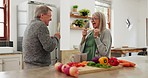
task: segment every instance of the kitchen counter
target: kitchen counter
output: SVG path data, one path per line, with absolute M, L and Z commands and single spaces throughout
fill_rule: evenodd
M 7 55 L 18 54 L 22 54 L 22 52 L 18 51 L 14 52 L 12 52 L 8 53 L 10 52 L 4 53 L 0 53 L 0 55 Z
M 120 69 L 108 71 L 104 71 L 100 72 L 87 74 L 79 75 L 78 78 L 148 78 L 147 71 L 148 73 L 147 67 L 148 69 L 148 56 L 132 56 L 128 57 L 122 57 L 118 59 L 125 59 L 133 62 L 136 63 L 136 67 L 135 68 L 133 67 L 124 67 Z M 74 77 L 67 76 L 64 74 L 54 70 L 55 69 L 52 66 L 48 67 L 43 67 L 35 69 L 24 70 L 18 71 L 1 72 L 0 73 L 0 77 L 3 78 L 72 78 Z

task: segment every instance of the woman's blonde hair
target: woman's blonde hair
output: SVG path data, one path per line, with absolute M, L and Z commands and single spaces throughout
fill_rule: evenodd
M 95 16 L 97 16 L 98 17 L 100 22 L 99 27 L 99 28 L 101 32 L 105 29 L 106 29 L 106 22 L 105 15 L 101 12 L 96 12 L 92 15 Z

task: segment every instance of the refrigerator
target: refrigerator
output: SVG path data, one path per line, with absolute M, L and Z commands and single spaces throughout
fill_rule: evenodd
M 49 22 L 49 26 L 47 26 L 49 30 L 50 34 L 50 36 L 52 36 L 57 32 L 59 32 L 59 29 L 57 15 L 57 10 L 56 6 L 52 4 L 48 4 L 35 1 L 26 1 L 22 3 L 21 2 L 18 6 L 17 4 L 17 49 L 18 51 L 22 51 L 22 43 L 24 32 L 26 28 L 29 23 L 34 17 L 34 12 L 36 7 L 41 5 L 45 5 L 51 8 L 52 10 L 52 21 Z M 61 61 L 60 45 L 61 44 L 58 44 L 58 45 L 52 53 L 51 51 L 51 64 L 53 64 L 58 61 Z

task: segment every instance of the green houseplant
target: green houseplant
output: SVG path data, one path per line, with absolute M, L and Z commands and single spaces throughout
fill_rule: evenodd
M 85 23 L 84 24 L 84 20 L 80 19 L 76 19 L 74 22 L 75 25 L 81 28 L 83 27 Z
M 78 5 L 73 5 L 73 8 L 78 8 Z
M 78 5 L 73 5 L 72 10 L 73 12 L 77 12 Z
M 88 16 L 90 14 L 90 10 L 86 9 L 81 9 L 80 11 L 79 9 L 79 14 L 82 16 Z

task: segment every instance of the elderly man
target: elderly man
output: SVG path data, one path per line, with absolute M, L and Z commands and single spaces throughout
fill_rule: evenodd
M 39 6 L 38 8 L 37 6 L 35 13 L 35 17 L 30 23 L 27 27 L 24 33 L 23 42 L 23 46 L 24 60 L 25 64 L 24 62 L 24 69 L 28 69 L 38 67 L 49 66 L 51 62 L 51 59 L 50 52 L 52 52 L 58 44 L 58 42 L 60 38 L 60 33 L 58 32 L 52 37 L 50 36 L 49 31 L 47 27 L 49 22 L 50 21 L 52 20 L 51 17 L 52 16 L 51 13 L 52 10 L 49 7 L 45 6 Z

